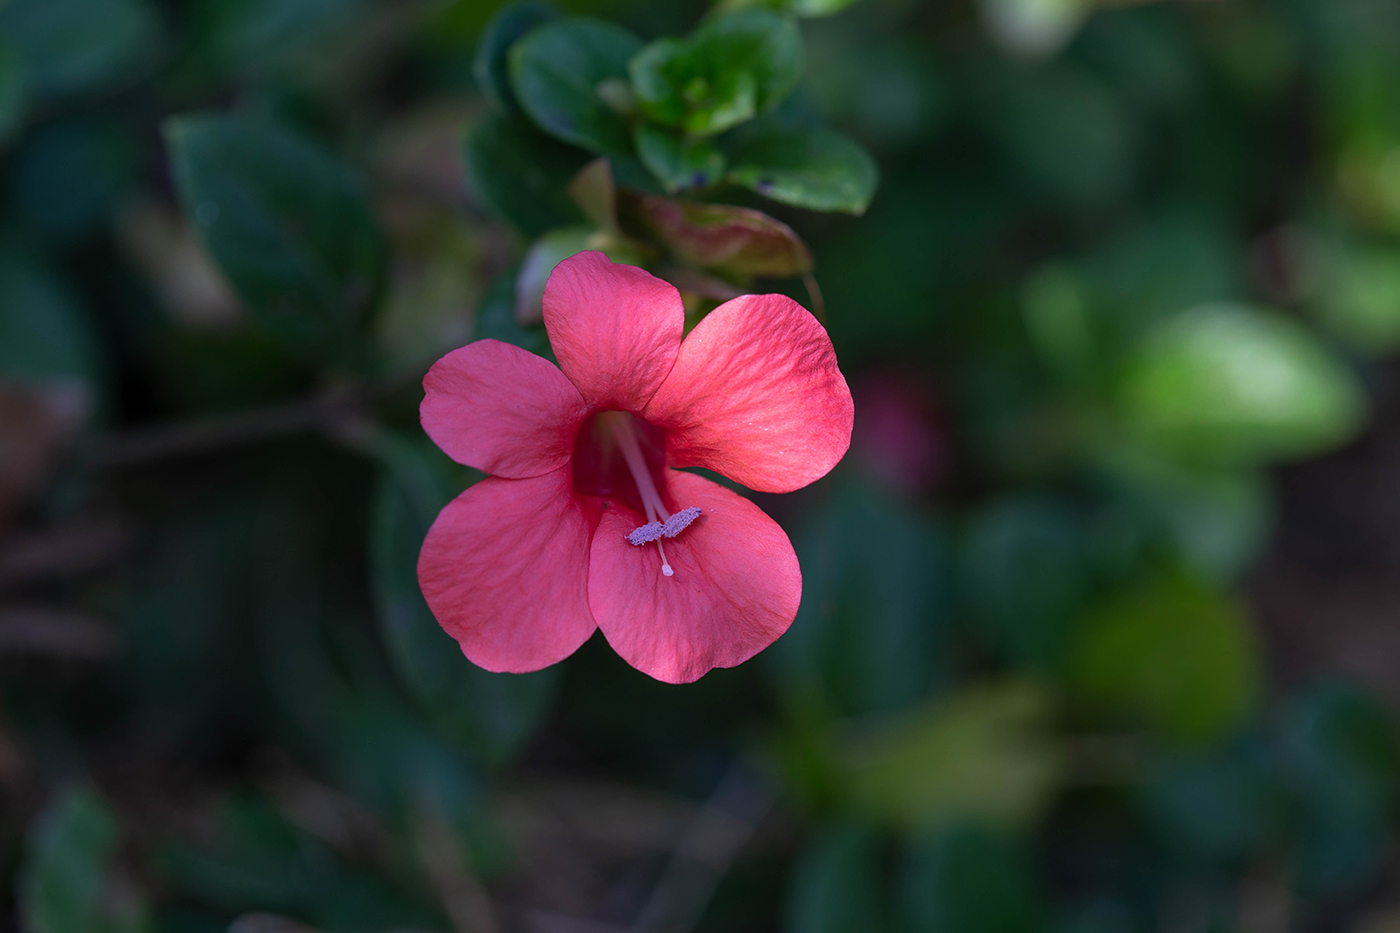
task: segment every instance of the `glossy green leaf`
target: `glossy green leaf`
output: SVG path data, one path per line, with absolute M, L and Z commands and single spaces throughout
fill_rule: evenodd
M 1160 323 L 1144 340 L 1128 364 L 1118 391 L 1119 410 L 1128 428 L 1149 445 L 1186 459 L 1211 463 L 1258 464 L 1316 454 L 1345 442 L 1358 431 L 1365 417 L 1365 398 L 1353 374 L 1297 323 L 1268 312 L 1231 304 L 1201 306 Z
M 669 193 L 676 193 L 686 189 L 707 187 L 718 181 L 724 170 L 725 162 L 723 154 L 709 141 L 701 139 L 685 139 L 668 130 L 643 123 L 638 125 L 635 138 L 638 155 L 647 168 L 658 178 Z
M 787 897 L 784 933 L 870 933 L 884 929 L 878 840 L 867 827 L 839 823 L 822 831 L 798 858 Z
M 536 28 L 510 48 L 509 65 L 512 88 L 524 111 L 545 131 L 569 143 L 600 153 L 630 153 L 631 137 L 625 116 L 600 94 L 600 86 L 609 81 L 626 81 L 628 60 L 639 50 L 641 42 L 629 32 L 608 22 L 580 17 L 559 18 Z
M 898 908 L 904 923 L 900 928 L 913 933 L 942 933 L 947 930 L 962 933 L 1032 933 L 1045 925 L 1044 911 L 1030 859 L 1023 844 L 1007 835 L 974 825 L 961 824 L 928 835 L 912 843 L 903 861 L 898 880 Z
M 0 35 L 19 55 L 24 64 L 29 92 L 37 99 L 49 99 L 67 95 L 103 92 L 146 68 L 159 47 L 162 25 L 156 7 L 147 0 L 14 0 L 0 7 Z
M 32 825 L 19 880 L 20 909 L 26 929 L 35 933 L 143 933 L 149 929 L 144 906 L 139 896 L 114 901 L 110 896 L 111 866 L 120 831 L 116 816 L 102 798 L 86 785 L 72 785 L 56 794 Z
M 1262 665 L 1250 619 L 1231 598 L 1178 572 L 1166 573 L 1134 589 L 1102 601 L 1082 619 L 1071 647 L 1068 681 L 1071 692 L 1108 719 L 1126 714 L 1146 722 L 1169 738 L 1184 745 L 1209 745 L 1240 727 L 1252 713 L 1261 693 Z
M 479 760 L 496 766 L 507 762 L 548 714 L 557 680 L 552 671 L 523 675 L 489 673 L 471 664 L 434 618 L 422 596 L 416 570 L 419 551 L 428 528 L 459 487 L 447 458 L 427 445 L 385 435 L 377 446 L 383 470 L 375 499 L 371 541 L 371 564 L 380 628 L 398 672 L 408 688 L 441 727 Z
M 813 270 L 811 250 L 790 227 L 759 211 L 747 208 L 676 200 L 647 195 L 623 198 L 624 214 L 666 246 L 671 253 L 684 262 L 726 275 L 776 277 L 803 275 Z
M 467 134 L 464 151 L 469 178 L 480 200 L 492 211 L 532 239 L 550 229 L 580 222 L 582 215 L 566 193 L 566 186 L 587 161 L 586 154 L 542 134 L 527 122 L 502 115 L 491 115 L 479 120 Z
M 727 130 L 777 106 L 792 91 L 802 71 L 802 41 L 793 21 L 767 9 L 748 9 L 718 14 L 705 21 L 686 40 L 662 39 L 646 47 L 632 59 L 629 68 L 634 93 L 645 114 L 654 121 L 682 129 L 686 134 L 711 135 Z
M 731 155 L 731 166 L 726 179 L 776 201 L 816 211 L 832 211 L 860 214 L 867 208 L 878 184 L 878 169 L 872 157 L 859 145 L 845 136 L 825 129 L 787 134 L 775 134 L 754 141 Z
M 290 348 L 342 363 L 353 360 L 359 352 L 357 341 L 378 301 L 386 275 L 387 251 L 361 180 L 320 148 L 283 130 L 242 117 L 197 115 L 174 118 L 166 124 L 166 135 L 184 212 L 249 312 L 272 334 Z
M 509 52 L 512 45 L 536 27 L 558 15 L 550 4 L 531 2 L 513 2 L 499 9 L 491 18 L 482 32 L 473 63 L 473 75 L 483 93 L 498 107 L 514 110 L 519 106 L 510 84 L 509 67 Z
M 1043 688 L 1031 683 L 1009 681 L 969 687 L 945 699 L 918 706 L 862 730 L 837 753 L 845 771 L 845 786 L 857 805 L 870 816 L 917 833 L 969 820 L 1010 828 L 1023 828 L 1037 820 L 1061 780 L 1065 754 L 1050 731 L 1051 701 Z

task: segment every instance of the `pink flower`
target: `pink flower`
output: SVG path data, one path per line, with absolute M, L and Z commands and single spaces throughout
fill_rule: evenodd
M 559 366 L 498 340 L 480 340 L 447 354 L 427 373 L 421 418 L 425 431 L 451 458 L 490 474 L 443 509 L 425 539 L 418 565 L 419 582 L 435 616 L 472 662 L 491 671 L 532 672 L 568 657 L 598 629 L 630 665 L 664 682 L 691 682 L 711 669 L 741 664 L 781 636 L 796 615 L 801 593 L 801 572 L 786 533 L 752 502 L 679 466 L 707 467 L 759 492 L 790 492 L 823 476 L 845 455 L 853 426 L 853 403 L 826 332 L 810 314 L 784 295 L 744 295 L 716 308 L 683 341 L 684 311 L 677 289 L 635 267 L 611 264 L 601 252 L 584 252 L 558 264 L 544 292 L 544 320 Z

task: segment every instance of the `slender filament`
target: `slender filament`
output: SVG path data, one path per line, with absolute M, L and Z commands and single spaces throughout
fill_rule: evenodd
M 643 457 L 630 417 L 624 414 L 612 421 L 619 449 L 636 485 L 649 523 L 664 522 L 672 517 L 664 505 Z M 661 555 L 663 576 L 671 577 L 675 572 L 669 564 L 661 539 L 658 535 L 654 540 Z M 647 543 L 643 541 L 633 543 Z

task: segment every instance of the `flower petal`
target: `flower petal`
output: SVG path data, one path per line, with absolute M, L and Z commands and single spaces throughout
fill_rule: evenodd
M 633 546 L 625 537 L 646 520 L 625 506 L 615 504 L 604 513 L 592 543 L 589 577 L 589 602 L 596 621 L 611 645 L 628 664 L 664 682 L 693 682 L 712 668 L 737 666 L 773 642 L 789 627 L 797 611 L 801 593 L 801 572 L 786 533 L 753 503 L 702 477 L 678 471 L 666 471 L 673 501 L 701 508 L 704 513 L 676 537 L 663 540 L 667 558 L 675 573 L 664 577 L 656 544 Z
M 512 345 L 489 339 L 475 342 L 446 354 L 432 366 L 424 379 L 425 396 L 420 408 L 421 425 L 434 442 L 454 460 L 494 475 L 515 479 L 537 476 L 559 469 L 570 460 L 575 436 L 587 411 L 581 396 L 557 367 L 540 357 Z
M 487 478 L 469 488 L 444 508 L 426 535 L 417 566 L 420 585 L 431 610 L 446 632 L 458 641 L 468 660 L 490 671 L 522 673 L 547 667 L 571 655 L 596 630 L 586 597 L 589 545 L 598 516 L 592 503 L 572 494 L 568 467 L 542 476 L 518 480 Z
M 774 295 L 744 295 L 723 304 L 702 320 L 683 342 L 674 367 L 641 416 L 667 431 L 667 458 L 670 466 L 704 466 L 760 492 L 789 492 L 813 482 L 831 470 L 849 448 L 854 411 L 850 390 L 838 367 L 830 338 L 814 317 L 789 297 Z
M 543 300 L 544 318 L 551 344 L 561 368 L 594 410 L 641 411 L 673 366 L 684 330 L 684 308 L 677 288 L 635 267 L 611 263 L 601 251 L 587 251 L 575 255 L 557 265 L 546 285 Z

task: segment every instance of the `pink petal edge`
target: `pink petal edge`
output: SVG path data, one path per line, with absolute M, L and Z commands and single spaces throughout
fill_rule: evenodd
M 469 488 L 444 508 L 426 535 L 418 563 L 418 580 L 431 610 L 444 630 L 458 641 L 468 660 L 489 671 L 521 673 L 539 670 L 570 656 L 596 629 L 587 601 L 589 549 L 599 510 L 591 501 L 573 496 L 568 466 L 542 476 L 519 480 L 487 478 Z
M 838 367 L 832 342 L 821 324 L 795 301 L 783 295 L 744 295 L 723 304 L 705 317 L 683 341 L 674 367 L 641 416 L 667 430 L 667 457 L 669 465 L 707 467 L 760 492 L 789 492 L 815 481 L 835 467 L 849 447 L 855 411 L 850 391 Z

